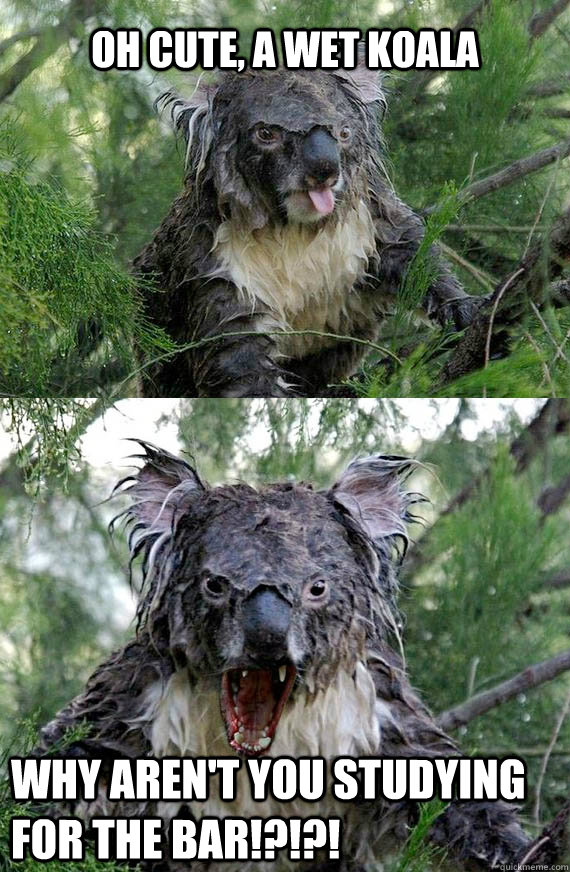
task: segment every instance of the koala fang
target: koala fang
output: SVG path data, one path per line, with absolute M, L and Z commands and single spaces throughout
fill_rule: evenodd
M 144 368 L 142 391 L 147 396 L 319 396 L 354 373 L 368 347 L 361 340 L 375 341 L 382 320 L 393 306 L 407 269 L 425 233 L 421 219 L 394 194 L 384 170 L 379 123 L 384 100 L 377 73 L 361 65 L 352 71 L 286 70 L 221 74 L 214 84 L 199 84 L 188 102 L 168 93 L 161 100 L 186 140 L 186 185 L 152 240 L 135 261 L 136 272 L 145 279 L 143 294 L 148 318 L 180 345 L 194 346 Z M 422 303 L 427 316 L 441 324 L 452 322 L 459 330 L 469 323 L 483 299 L 468 296 L 434 247 L 432 270 L 434 277 Z
M 403 486 L 415 463 L 402 457 L 375 456 L 353 461 L 330 488 L 316 492 L 307 484 L 277 483 L 257 489 L 244 484 L 209 487 L 186 462 L 143 442 L 142 468 L 119 484 L 128 489 L 131 554 L 143 558 L 143 578 L 135 638 L 110 656 L 93 674 L 84 690 L 44 728 L 38 753 L 59 753 L 67 729 L 84 723 L 88 735 L 64 749 L 67 756 L 102 759 L 103 785 L 113 758 L 320 757 L 329 767 L 337 757 L 433 758 L 458 755 L 457 746 L 438 726 L 409 683 L 402 660 L 396 594 L 397 545 L 403 553 L 412 506 L 422 499 Z M 377 862 L 406 841 L 420 810 L 417 801 L 340 802 L 329 792 L 311 804 L 297 797 L 286 803 L 272 796 L 254 802 L 245 766 L 237 774 L 236 799 L 227 803 L 213 787 L 205 801 L 111 800 L 104 785 L 95 800 L 58 808 L 59 813 L 91 819 L 96 816 L 162 818 L 167 836 L 170 819 L 302 817 L 340 818 L 342 822 L 342 859 L 326 867 L 328 872 L 349 872 Z M 516 809 L 503 802 L 452 802 L 436 821 L 431 834 L 465 861 L 476 860 L 477 868 L 490 869 L 516 861 L 530 841 L 517 822 Z M 225 870 L 325 869 L 317 862 L 293 864 L 279 854 L 273 862 L 223 863 Z

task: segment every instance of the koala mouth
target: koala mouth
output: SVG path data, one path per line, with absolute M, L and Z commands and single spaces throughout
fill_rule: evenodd
M 307 194 L 315 210 L 322 215 L 327 215 L 331 214 L 335 207 L 335 198 L 333 190 L 331 187 L 324 187 L 319 189 L 308 189 Z
M 233 669 L 223 673 L 221 689 L 221 710 L 225 723 L 229 744 L 236 751 L 249 756 L 255 756 L 267 751 L 272 741 L 285 704 L 289 696 L 296 677 L 296 667 L 284 665 L 270 669 Z

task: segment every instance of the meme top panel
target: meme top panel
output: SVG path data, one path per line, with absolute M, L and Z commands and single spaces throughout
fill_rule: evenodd
M 566 396 L 570 366 L 568 261 L 570 257 L 569 112 L 568 43 L 570 7 L 564 0 L 473 2 L 443 0 L 344 4 L 316 0 L 298 9 L 278 0 L 275 5 L 131 0 L 45 2 L 33 8 L 13 0 L 0 31 L 0 307 L 0 392 L 5 396 L 217 397 Z

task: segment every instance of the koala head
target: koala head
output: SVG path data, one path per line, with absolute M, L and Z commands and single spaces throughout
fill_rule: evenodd
M 363 191 L 363 175 L 379 151 L 376 110 L 383 99 L 377 73 L 361 65 L 352 71 L 288 70 L 247 71 L 241 74 L 222 74 L 216 83 L 198 86 L 190 102 L 166 94 L 163 101 L 169 105 L 177 127 L 184 132 L 188 146 L 188 179 L 192 186 L 201 181 L 212 184 L 221 217 L 233 217 L 255 229 L 269 222 L 313 224 L 333 219 L 342 213 L 342 206 Z
M 353 670 L 366 649 L 395 629 L 393 544 L 397 537 L 405 538 L 405 524 L 414 495 L 402 492 L 401 481 L 413 466 L 411 461 L 397 457 L 375 457 L 354 461 L 330 489 L 316 492 L 308 484 L 272 484 L 257 490 L 246 485 L 208 487 L 189 464 L 145 443 L 144 466 L 127 480 L 132 504 L 126 513 L 132 525 L 130 540 L 133 557 L 142 552 L 144 581 L 139 613 L 139 633 L 148 633 L 153 645 L 178 668 L 186 668 L 195 680 L 203 679 L 216 687 L 229 744 L 235 752 L 256 755 L 270 746 L 289 695 L 323 688 L 341 666 Z

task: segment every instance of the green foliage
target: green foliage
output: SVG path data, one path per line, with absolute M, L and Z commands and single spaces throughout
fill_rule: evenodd
M 567 618 L 558 610 L 555 597 L 543 595 L 545 571 L 560 545 L 561 528 L 558 521 L 540 516 L 530 485 L 513 474 L 514 462 L 503 447 L 499 448 L 489 475 L 482 478 L 476 495 L 463 508 L 440 519 L 429 542 L 429 568 L 416 578 L 416 591 L 404 607 L 407 614 L 407 654 L 410 672 L 429 701 L 442 711 L 482 690 L 488 689 L 531 663 L 546 659 L 567 646 Z M 522 694 L 516 700 L 497 708 L 484 719 L 475 720 L 461 730 L 461 743 L 468 752 L 502 756 L 508 747 L 527 748 L 545 745 L 545 723 L 552 729 L 552 704 L 562 689 L 544 693 Z M 555 784 L 563 769 L 563 763 L 554 761 L 551 771 Z M 537 761 L 532 761 L 530 780 L 534 781 Z
M 470 397 L 485 396 L 498 398 L 507 397 L 566 396 L 570 374 L 570 356 L 564 350 L 568 327 L 567 312 L 546 308 L 539 318 L 532 317 L 528 325 L 513 331 L 511 353 L 508 358 L 488 361 L 487 366 L 445 384 L 440 379 L 448 348 L 453 348 L 457 340 L 457 334 L 443 332 L 429 335 L 408 354 L 402 356 L 400 365 L 395 368 L 392 361 L 374 361 L 374 354 L 358 380 L 354 379 L 349 382 L 360 395 L 371 397 Z
M 444 811 L 446 804 L 440 800 L 435 799 L 421 804 L 419 820 L 413 829 L 397 861 L 389 872 L 424 872 L 433 868 L 437 868 L 445 858 L 445 851 L 427 843 L 427 837 L 430 829 L 436 818 Z
M 19 398 L 0 400 L 0 413 L 4 413 L 7 428 L 12 432 L 16 440 L 18 464 L 23 474 L 25 487 L 30 493 L 37 495 L 42 481 L 51 476 L 60 474 L 65 488 L 72 465 L 80 458 L 76 443 L 78 422 L 88 413 L 88 406 L 81 401 L 61 399 L 37 398 Z
M 456 185 L 452 182 L 445 184 L 435 206 L 434 212 L 428 217 L 425 227 L 425 234 L 414 258 L 410 264 L 401 287 L 397 292 L 395 311 L 390 328 L 396 335 L 411 324 L 432 283 L 437 277 L 437 267 L 431 253 L 432 246 L 439 240 L 446 227 L 456 216 L 459 207 Z
M 17 815 L 32 819 L 44 816 L 39 809 L 27 804 L 16 803 L 10 799 L 7 778 L 0 783 L 0 871 L 5 872 L 15 872 L 20 869 L 29 872 L 45 872 L 45 862 L 35 860 L 28 856 L 24 861 L 15 862 L 10 859 L 10 820 Z M 38 720 L 28 719 L 18 724 L 18 737 L 7 750 L 0 754 L 0 773 L 5 773 L 9 756 L 26 756 L 34 747 Z M 100 872 L 103 867 L 110 872 L 124 872 L 124 867 L 115 863 L 105 863 L 104 867 L 93 855 L 93 851 L 87 846 L 84 861 L 68 861 L 52 860 L 49 867 L 54 872 Z M 68 731 L 61 742 L 59 750 L 64 751 L 65 747 L 79 740 L 85 734 L 85 730 L 81 727 Z
M 210 400 L 184 401 L 179 419 L 181 440 L 207 477 L 216 481 L 230 476 L 259 481 L 277 480 L 285 474 L 291 479 L 308 480 L 324 485 L 330 481 L 334 470 L 357 454 L 378 452 L 401 417 L 391 402 L 372 403 L 369 408 L 354 400 L 299 400 L 245 402 L 238 400 Z M 216 442 L 212 444 L 211 435 L 216 432 Z M 254 441 L 250 438 L 252 433 L 259 437 Z
M 0 287 L 0 303 L 3 313 L 0 329 L 0 393 L 7 395 L 78 394 L 97 387 L 110 361 L 127 373 L 133 366 L 132 343 L 135 337 L 146 350 L 169 347 L 158 331 L 144 322 L 133 281 L 114 263 L 111 246 L 95 231 L 93 214 L 85 205 L 70 202 L 63 192 L 45 183 L 31 183 L 30 167 L 7 142 L 4 147 L 0 175 L 0 245 L 2 252 L 2 283 Z M 95 368 L 90 379 L 83 369 L 88 361 Z M 96 340 L 101 334 L 105 337 L 101 345 Z

